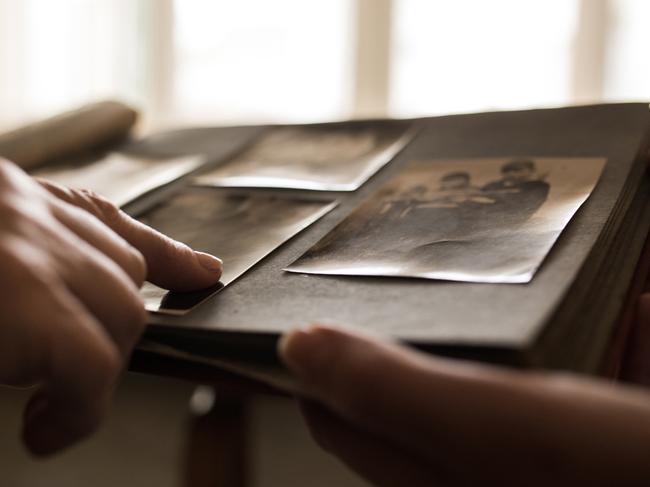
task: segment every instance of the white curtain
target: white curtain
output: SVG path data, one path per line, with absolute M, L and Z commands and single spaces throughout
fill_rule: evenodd
M 2 109 L 1 124 L 7 125 L 52 113 L 100 97 L 120 96 L 128 101 L 141 101 L 141 83 L 138 65 L 142 59 L 138 40 L 140 28 L 137 2 L 126 0 L 1 0 L 0 5 L 0 20 L 3 39 L 0 49 L 0 105 Z
M 0 0 L 0 125 L 2 129 L 97 98 L 118 97 L 141 108 L 152 126 L 192 123 L 236 123 L 244 121 L 290 121 L 330 119 L 369 115 L 406 116 L 609 100 L 650 99 L 650 28 L 650 2 L 641 0 L 317 0 Z

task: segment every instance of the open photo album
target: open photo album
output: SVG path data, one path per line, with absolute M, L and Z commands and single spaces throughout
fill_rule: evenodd
M 113 154 L 77 171 L 62 166 L 39 168 L 36 174 L 73 186 L 83 186 L 109 196 L 142 221 L 201 251 L 213 253 L 223 260 L 224 272 L 219 285 L 192 293 L 171 293 L 146 283 L 141 292 L 151 320 L 135 363 L 155 357 L 175 364 L 211 366 L 290 390 L 274 352 L 280 334 L 296 326 L 317 322 L 340 323 L 384 335 L 427 352 L 525 367 L 557 368 L 595 373 L 601 368 L 625 301 L 625 297 L 650 226 L 650 187 L 644 175 L 647 163 L 650 112 L 646 104 L 616 104 L 552 109 L 461 115 L 396 121 L 384 120 L 305 125 L 186 129 L 120 145 Z

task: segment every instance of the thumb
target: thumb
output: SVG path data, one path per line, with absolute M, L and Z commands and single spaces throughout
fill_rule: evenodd
M 419 393 L 418 389 L 412 389 L 410 384 L 418 374 L 418 362 L 422 360 L 416 353 L 392 343 L 355 331 L 348 330 L 334 326 L 316 325 L 302 329 L 298 329 L 283 336 L 279 344 L 279 355 L 288 368 L 297 378 L 305 390 L 305 394 L 325 404 L 330 409 L 352 422 L 361 421 L 372 427 L 375 417 L 380 424 L 388 416 L 399 414 L 406 406 L 405 396 Z M 379 418 L 379 413 L 385 417 Z
M 279 342 L 279 355 L 290 371 L 295 375 L 307 396 L 321 403 L 345 421 L 362 430 L 395 443 L 403 448 L 433 458 L 431 438 L 435 438 L 450 445 L 458 443 L 456 425 L 471 422 L 476 416 L 476 402 L 471 396 L 481 397 L 498 406 L 503 397 L 502 388 L 492 391 L 481 385 L 482 367 L 458 363 L 424 354 L 370 335 L 337 327 L 317 325 L 287 333 Z M 432 418 L 445 418 L 439 422 Z

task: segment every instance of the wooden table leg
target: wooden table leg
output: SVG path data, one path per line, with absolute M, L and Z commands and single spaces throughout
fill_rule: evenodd
M 187 487 L 245 487 L 249 479 L 249 470 L 247 455 L 248 412 L 247 396 L 216 392 L 212 387 L 198 386 L 190 403 L 190 416 L 183 468 L 183 485 Z

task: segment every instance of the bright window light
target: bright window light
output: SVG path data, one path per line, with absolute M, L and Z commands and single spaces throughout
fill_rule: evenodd
M 574 0 L 453 0 L 400 0 L 395 3 L 390 104 L 391 113 L 399 116 L 448 113 L 570 103 L 572 44 L 577 22 L 578 2 Z
M 178 118 L 194 120 L 311 120 L 343 117 L 351 94 L 347 90 L 351 83 L 350 55 L 352 11 L 350 0 L 237 0 L 175 0 L 175 53 L 174 112 Z
M 608 35 L 609 39 L 604 84 L 605 98 L 611 100 L 638 100 L 646 101 L 650 100 L 650 31 L 649 27 L 650 17 L 650 3 L 646 0 L 610 0 L 609 8 L 610 24 Z

